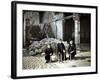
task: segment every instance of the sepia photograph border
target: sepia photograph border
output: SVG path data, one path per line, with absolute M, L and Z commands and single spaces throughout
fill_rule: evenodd
M 98 31 L 98 25 L 97 27 L 98 23 L 98 10 L 97 6 L 82 5 L 65 4 L 48 3 L 33 2 L 16 1 L 12 1 L 11 4 L 11 78 L 15 79 L 26 78 L 33 78 L 42 77 L 46 77 L 61 76 L 76 75 L 80 75 L 93 74 L 97 74 L 98 72 L 98 51 L 97 53 L 98 47 L 98 43 L 97 39 Z M 96 20 L 95 18 L 96 22 L 95 20 L 96 25 L 94 26 L 95 28 L 95 32 L 93 33 L 97 34 L 95 36 L 95 53 L 96 51 L 95 55 L 96 53 L 95 59 L 96 63 L 95 64 L 95 71 L 87 72 L 89 71 L 85 72 L 72 73 L 68 73 L 54 74 L 49 74 L 43 75 L 45 74 L 41 75 L 33 75 L 35 74 L 31 75 L 24 76 L 20 75 L 22 76 L 17 75 L 18 73 L 18 67 L 16 66 L 20 66 L 17 61 L 18 57 L 17 44 L 18 44 L 17 41 L 17 37 L 18 39 L 17 34 L 18 36 L 17 29 L 17 24 L 18 26 L 17 20 L 17 16 L 18 18 L 17 13 L 17 6 L 18 4 L 25 5 L 39 5 L 52 6 L 65 7 L 69 7 L 82 8 L 86 8 L 95 9 L 96 13 L 95 12 L 96 16 L 95 15 Z

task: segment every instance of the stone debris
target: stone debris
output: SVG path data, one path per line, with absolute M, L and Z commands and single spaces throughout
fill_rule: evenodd
M 35 54 L 44 52 L 44 50 L 45 50 L 47 45 L 50 44 L 53 49 L 54 53 L 56 51 L 57 47 L 57 43 L 58 43 L 62 42 L 58 39 L 54 38 L 45 38 L 40 41 L 33 41 L 33 42 L 29 47 L 28 54 L 31 55 L 35 55 Z M 63 42 L 65 46 L 67 51 L 68 45 L 67 41 L 63 41 Z

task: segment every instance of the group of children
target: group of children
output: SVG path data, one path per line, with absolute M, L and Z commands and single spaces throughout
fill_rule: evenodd
M 57 44 L 57 51 L 59 58 L 57 58 L 61 61 L 67 60 L 66 55 L 66 51 L 64 43 L 61 41 L 61 42 Z M 70 40 L 69 42 L 68 51 L 67 49 L 69 56 L 69 60 L 75 59 L 74 58 L 76 54 L 76 46 L 73 40 Z M 51 46 L 49 45 L 47 45 L 47 48 L 45 50 L 45 57 L 46 63 L 49 63 L 51 61 L 51 57 L 53 54 L 53 50 Z

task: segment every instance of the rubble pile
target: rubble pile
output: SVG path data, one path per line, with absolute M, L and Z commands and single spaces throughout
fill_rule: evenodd
M 57 43 L 60 43 L 61 41 L 55 38 L 44 38 L 46 39 L 42 39 L 41 41 L 33 41 L 33 42 L 29 47 L 29 54 L 32 55 L 37 53 L 41 53 L 44 52 L 44 51 L 49 43 L 53 49 L 53 51 L 56 51 L 57 47 Z M 68 47 L 68 45 L 67 41 L 63 41 L 64 44 L 67 50 Z

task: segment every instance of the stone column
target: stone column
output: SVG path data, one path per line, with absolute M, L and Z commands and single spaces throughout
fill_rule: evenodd
M 62 39 L 63 41 L 63 20 L 58 20 L 63 18 L 63 13 L 60 13 L 56 15 L 56 21 L 57 19 L 56 23 L 57 29 L 56 28 L 57 34 L 57 39 Z
M 22 46 L 25 46 L 26 38 L 26 17 L 24 12 L 23 14 L 24 19 L 23 28 L 23 39 L 24 45 Z
M 76 49 L 79 50 L 80 48 L 80 18 L 79 14 L 74 13 L 73 15 L 74 25 L 74 38 L 76 46 Z

